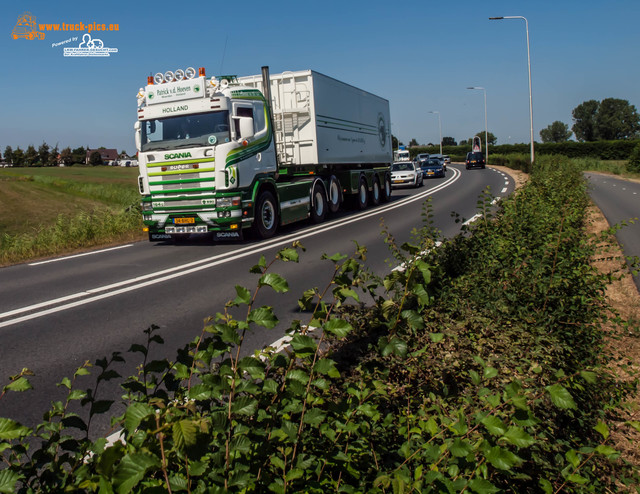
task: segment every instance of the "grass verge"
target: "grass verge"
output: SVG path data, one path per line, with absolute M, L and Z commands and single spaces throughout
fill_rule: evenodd
M 0 219 L 0 266 L 104 245 L 141 239 L 141 219 L 137 205 L 139 198 L 135 185 L 136 169 L 111 167 L 74 167 L 70 168 L 13 168 L 0 170 L 0 210 L 4 211 Z

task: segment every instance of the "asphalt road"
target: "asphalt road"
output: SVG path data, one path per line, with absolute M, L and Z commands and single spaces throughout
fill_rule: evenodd
M 589 182 L 589 192 L 592 199 L 603 213 L 610 225 L 626 225 L 617 231 L 616 236 L 623 250 L 625 256 L 636 256 L 640 258 L 640 223 L 637 222 L 640 215 L 640 183 L 617 178 L 613 176 L 586 171 L 585 175 Z M 636 275 L 632 278 L 640 291 L 640 276 Z
M 151 358 L 174 357 L 176 351 L 201 333 L 204 319 L 222 310 L 226 301 L 235 297 L 235 284 L 254 289 L 258 278 L 248 270 L 264 255 L 268 261 L 281 248 L 298 239 L 307 248 L 299 263 L 278 264 L 273 270 L 287 279 L 291 290 L 282 296 L 268 289 L 261 292 L 257 304 L 273 306 L 282 324 L 271 330 L 254 331 L 242 346 L 247 351 L 269 345 L 281 338 L 292 320 L 305 318 L 297 309 L 297 300 L 306 288 L 326 286 L 331 272 L 331 262 L 321 260 L 322 254 L 352 254 L 355 241 L 367 247 L 367 266 L 381 276 L 393 268 L 392 258 L 381 234 L 382 218 L 400 245 L 411 238 L 411 230 L 422 225 L 422 205 L 426 198 L 432 197 L 434 225 L 448 238 L 458 233 L 461 225 L 453 220 L 452 211 L 469 220 L 477 213 L 477 200 L 487 185 L 494 196 L 506 196 L 514 190 L 514 183 L 509 177 L 493 169 L 465 171 L 464 166 L 449 166 L 446 178 L 426 180 L 423 187 L 416 189 L 394 189 L 391 202 L 360 212 L 342 211 L 320 225 L 312 225 L 306 222 L 282 229 L 275 238 L 265 241 L 252 240 L 233 244 L 213 244 L 209 241 L 196 240 L 180 245 L 142 242 L 90 253 L 0 269 L 0 382 L 8 383 L 8 377 L 27 367 L 36 374 L 31 380 L 35 389 L 26 393 L 10 393 L 0 400 L 0 416 L 9 417 L 31 426 L 41 421 L 42 415 L 52 401 L 64 399 L 64 391 L 57 384 L 84 362 L 110 356 L 113 351 L 121 351 L 128 361 L 115 367 L 123 376 L 131 375 L 140 361 L 140 355 L 127 353 L 132 343 L 145 343 L 143 331 L 155 323 L 166 344 L 155 348 Z M 123 393 L 115 381 L 100 386 L 100 398 L 118 400 Z M 110 431 L 107 417 L 92 422 L 92 435 L 107 435 Z M 79 380 L 80 388 L 91 387 L 95 376 Z M 123 409 L 116 406 L 113 411 L 118 414 Z

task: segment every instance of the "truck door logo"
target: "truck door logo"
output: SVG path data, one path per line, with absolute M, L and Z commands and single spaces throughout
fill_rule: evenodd
M 378 135 L 381 146 L 384 147 L 386 143 L 386 135 L 387 133 L 386 129 L 386 125 L 384 117 L 382 114 L 379 114 L 378 119 Z

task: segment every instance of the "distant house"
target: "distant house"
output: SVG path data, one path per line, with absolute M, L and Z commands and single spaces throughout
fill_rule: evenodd
M 102 148 L 98 149 L 87 149 L 86 154 L 86 159 L 85 163 L 89 164 L 90 157 L 92 153 L 96 152 L 96 151 L 100 153 L 101 158 L 104 164 L 111 164 L 116 161 L 117 161 L 119 157 L 119 152 L 115 149 L 111 149 Z

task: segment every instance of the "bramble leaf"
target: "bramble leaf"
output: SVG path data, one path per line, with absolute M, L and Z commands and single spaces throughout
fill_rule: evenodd
M 495 467 L 501 470 L 509 470 L 513 467 L 521 463 L 523 460 L 513 453 L 505 449 L 498 446 L 495 446 L 485 452 L 486 459 Z
M 339 378 L 340 374 L 335 365 L 334 361 L 330 359 L 321 359 L 316 362 L 313 368 L 314 372 L 323 375 L 327 375 L 333 378 Z
M 549 393 L 551 399 L 554 404 L 558 407 L 562 409 L 575 409 L 576 405 L 571 395 L 566 388 L 561 385 L 556 383 L 556 384 L 549 386 L 545 388 Z
M 197 427 L 192 420 L 181 420 L 174 423 L 172 429 L 173 439 L 177 448 L 180 450 L 184 450 L 188 446 L 190 446 L 196 443 L 197 435 Z
M 240 304 L 244 304 L 248 305 L 251 301 L 251 295 L 250 291 L 246 288 L 236 284 L 235 288 L 237 295 L 233 303 Z
M 146 454 L 138 453 L 132 453 L 124 456 L 118 466 L 115 473 L 114 479 L 118 494 L 123 494 L 131 492 L 134 487 L 144 478 L 148 470 L 159 467 L 159 463 L 158 458 Z
M 154 409 L 149 405 L 145 403 L 141 403 L 137 402 L 130 405 L 126 410 L 124 420 L 125 429 L 131 433 L 135 431 L 143 420 L 147 417 L 154 414 Z
M 504 435 L 507 431 L 507 427 L 502 420 L 497 417 L 492 415 L 488 415 L 488 416 L 482 419 L 481 422 L 487 429 L 491 434 L 498 436 Z
M 10 440 L 19 438 L 27 435 L 30 431 L 29 427 L 23 426 L 19 423 L 10 419 L 0 417 L 0 440 Z
M 607 425 L 603 422 L 602 421 L 598 421 L 597 425 L 593 428 L 602 435 L 605 440 L 609 437 L 609 429 Z
M 12 493 L 16 492 L 16 484 L 23 476 L 16 472 L 12 471 L 8 469 L 4 469 L 0 471 L 0 493 L 12 494 Z
M 23 376 L 20 377 L 4 387 L 4 390 L 7 391 L 22 392 L 33 388 L 28 379 Z
M 511 426 L 507 431 L 501 439 L 503 439 L 517 447 L 524 448 L 530 446 L 535 443 L 535 440 L 525 431 L 521 428 L 515 426 Z
M 248 317 L 248 322 L 253 322 L 268 329 L 271 329 L 277 325 L 278 321 L 274 313 L 272 308 L 267 306 L 262 307 L 258 308 L 251 311 Z
M 299 357 L 311 356 L 316 352 L 317 346 L 315 341 L 310 337 L 306 335 L 297 334 L 291 339 L 290 344 L 291 346 Z
M 260 287 L 265 286 L 269 286 L 279 293 L 286 293 L 289 289 L 287 281 L 281 276 L 275 273 L 267 273 L 261 277 L 258 284 Z
M 344 337 L 352 331 L 352 326 L 348 322 L 341 319 L 333 318 L 335 319 L 331 319 L 324 324 L 323 325 L 323 329 L 328 332 L 340 338 Z

